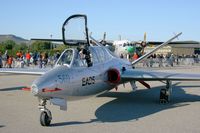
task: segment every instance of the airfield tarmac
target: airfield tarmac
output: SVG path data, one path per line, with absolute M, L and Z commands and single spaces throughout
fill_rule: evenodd
M 173 82 L 173 91 L 171 103 L 162 105 L 158 101 L 160 90 L 163 86 L 163 83 L 159 82 L 149 82 L 153 89 L 148 90 L 138 83 L 139 90 L 133 93 L 130 88 L 129 84 L 126 84 L 125 88 L 121 85 L 117 91 L 113 90 L 97 97 L 92 97 L 84 100 L 68 102 L 68 110 L 67 112 L 59 110 L 59 107 L 50 105 L 46 106 L 51 110 L 53 116 L 52 125 L 49 127 L 44 127 L 40 126 L 39 118 L 40 114 L 37 98 L 32 96 L 31 92 L 19 90 L 24 86 L 30 86 L 31 82 L 38 76 L 17 75 L 9 74 L 0 74 L 0 133 L 58 133 L 62 132 L 69 133 L 140 133 L 179 133 L 177 132 L 186 133 L 200 133 L 200 82 Z M 200 73 L 200 67 L 198 66 L 192 67 L 188 66 L 186 67 L 169 68 L 165 71 L 170 71 L 194 73 Z

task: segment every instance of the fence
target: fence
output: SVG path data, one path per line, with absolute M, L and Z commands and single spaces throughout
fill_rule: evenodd
M 172 58 L 174 59 L 168 58 L 162 58 L 164 59 L 158 58 L 150 58 L 146 59 L 137 64 L 136 63 L 136 67 L 168 67 L 181 66 L 196 65 L 200 64 L 199 61 L 200 63 L 200 58 Z

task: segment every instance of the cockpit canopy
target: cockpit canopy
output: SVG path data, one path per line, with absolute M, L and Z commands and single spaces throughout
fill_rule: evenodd
M 76 14 L 78 15 L 73 15 L 66 19 L 66 20 L 63 25 L 62 30 L 63 40 L 64 44 L 72 46 L 78 46 L 78 48 L 74 48 L 66 49 L 61 55 L 55 65 L 55 66 L 59 66 L 61 65 L 71 67 L 90 67 L 99 63 L 106 62 L 104 61 L 109 61 L 112 57 L 112 55 L 108 52 L 110 51 L 103 46 L 100 46 L 98 42 L 96 40 L 92 39 L 90 40 L 91 36 L 90 38 L 88 34 L 87 21 L 87 17 L 86 15 Z M 84 47 L 85 48 L 80 48 L 80 46 Z
M 66 19 L 64 23 L 63 22 L 62 31 L 63 41 L 65 45 L 69 45 L 73 46 L 81 44 L 79 43 L 86 45 L 84 46 L 89 46 L 89 40 L 87 24 L 87 16 L 85 15 L 79 14 L 75 14 L 77 15 L 73 15 Z
M 86 60 L 85 57 L 84 53 L 82 53 L 82 49 L 76 48 L 65 49 L 64 51 L 61 55 L 56 63 L 56 66 L 60 66 L 61 65 L 69 67 L 87 67 L 88 65 Z M 99 63 L 105 62 L 110 60 L 113 56 L 111 55 L 109 50 L 103 47 L 97 46 L 90 46 L 89 49 L 91 58 L 93 65 L 95 65 Z

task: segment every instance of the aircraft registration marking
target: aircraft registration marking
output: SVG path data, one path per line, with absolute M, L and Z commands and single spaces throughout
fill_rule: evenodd
M 95 76 L 91 76 L 89 77 L 83 77 L 82 80 L 82 86 L 90 85 L 95 84 Z
M 61 74 L 57 75 L 57 82 L 62 83 L 60 84 L 65 83 L 70 81 L 70 76 L 67 74 Z

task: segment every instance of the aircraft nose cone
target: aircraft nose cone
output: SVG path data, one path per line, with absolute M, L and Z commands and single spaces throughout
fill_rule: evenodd
M 37 95 L 39 92 L 38 86 L 35 84 L 34 83 L 31 87 L 31 90 L 32 94 Z

